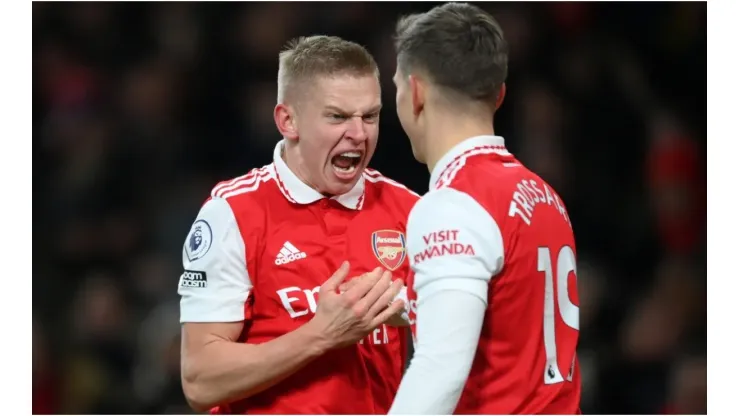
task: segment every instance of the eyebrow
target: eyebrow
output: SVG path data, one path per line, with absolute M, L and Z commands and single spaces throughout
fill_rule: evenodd
M 326 107 L 325 105 L 325 111 L 331 111 L 336 112 L 342 114 L 348 114 L 348 112 L 347 111 L 335 106 L 331 105 L 327 105 Z M 382 104 L 380 104 L 374 107 L 373 107 L 368 111 L 364 114 L 371 114 L 375 113 L 380 112 L 382 108 Z

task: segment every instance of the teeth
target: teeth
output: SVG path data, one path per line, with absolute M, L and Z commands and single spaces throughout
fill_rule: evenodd
M 357 151 L 350 151 L 340 154 L 340 156 L 352 158 L 357 158 L 361 157 L 361 153 Z
M 356 166 L 354 165 L 347 168 L 342 168 L 335 165 L 333 165 L 334 169 L 338 171 L 338 172 L 347 173 L 351 173 L 355 171 L 356 170 Z

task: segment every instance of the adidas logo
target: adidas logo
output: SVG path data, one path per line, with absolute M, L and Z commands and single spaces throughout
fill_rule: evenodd
M 275 260 L 275 265 L 281 265 L 305 258 L 307 257 L 306 253 L 299 250 L 292 244 L 286 241 L 277 256 Z

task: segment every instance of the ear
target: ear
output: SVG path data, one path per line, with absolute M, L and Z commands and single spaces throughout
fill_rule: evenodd
M 289 140 L 298 140 L 298 133 L 296 123 L 295 114 L 292 107 L 285 104 L 277 104 L 274 109 L 274 120 L 278 130 L 283 137 Z
M 506 85 L 507 84 L 503 83 L 499 91 L 496 101 L 495 106 L 495 110 L 498 110 L 502 104 L 503 103 L 506 92 Z
M 425 102 L 426 88 L 423 82 L 418 78 L 414 75 L 409 75 L 409 86 L 411 94 L 412 106 L 413 113 L 415 117 L 418 117 L 424 108 Z

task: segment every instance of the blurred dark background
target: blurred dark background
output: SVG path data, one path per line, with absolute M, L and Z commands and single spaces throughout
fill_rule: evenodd
M 33 413 L 189 413 L 179 385 L 179 334 L 177 284 L 182 243 L 199 208 L 214 183 L 268 163 L 278 135 L 271 117 L 276 98 L 277 55 L 286 40 L 299 35 L 332 34 L 362 43 L 372 51 L 381 66 L 384 103 L 379 147 L 371 166 L 423 194 L 429 177 L 424 167 L 413 161 L 408 142 L 396 119 L 392 75 L 395 69 L 391 32 L 399 14 L 429 9 L 425 3 L 33 3 L 33 311 Z M 706 413 L 706 3 L 482 3 L 500 22 L 512 47 L 507 98 L 496 119 L 496 132 L 506 138 L 509 149 L 560 192 L 570 211 L 578 245 L 584 413 Z

